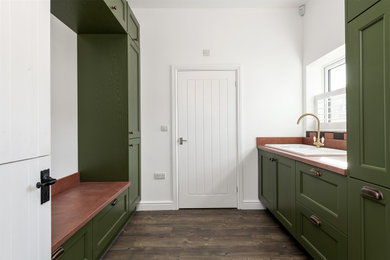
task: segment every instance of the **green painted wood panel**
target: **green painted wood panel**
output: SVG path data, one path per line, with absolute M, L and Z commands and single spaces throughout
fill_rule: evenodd
M 75 32 L 79 34 L 98 34 L 102 33 L 109 34 L 107 33 L 116 34 L 126 34 L 127 23 L 127 19 L 125 15 L 126 22 L 116 18 L 120 16 L 119 11 L 120 5 L 115 2 L 120 1 L 125 2 L 125 0 L 106 0 L 107 2 L 100 0 L 51 0 L 51 13 L 55 16 Z M 110 6 L 118 5 L 117 10 L 110 9 L 107 3 L 114 3 Z M 118 11 L 117 16 L 113 15 L 113 11 Z M 127 13 L 125 4 L 124 11 Z
M 92 260 L 92 223 L 90 222 L 83 227 L 74 235 L 69 239 L 61 246 L 64 250 L 64 254 L 58 259 L 63 260 Z
M 104 0 L 107 6 L 118 21 L 122 26 L 123 28 L 127 29 L 127 11 L 128 5 L 126 0 Z
M 347 21 L 350 21 L 366 10 L 368 9 L 376 3 L 380 1 L 381 0 L 346 0 L 346 5 Z
M 295 210 L 295 161 L 279 156 L 275 156 L 276 160 L 276 173 L 275 201 L 275 206 L 274 213 L 276 217 L 284 226 L 291 234 L 295 235 L 295 228 L 296 230 L 295 219 L 296 215 Z
M 127 35 L 90 35 L 78 34 L 78 158 L 82 181 L 128 181 L 128 82 Z
M 390 190 L 377 185 L 373 185 L 350 177 L 349 182 L 349 238 L 349 259 L 354 260 L 390 259 Z M 384 200 L 377 200 L 361 195 L 361 189 L 365 186 L 367 186 L 381 192 L 384 196 Z
M 94 217 L 92 221 L 93 239 L 93 259 L 98 259 L 103 254 L 130 216 L 129 207 L 129 189 L 126 189 L 123 193 L 118 196 L 113 202 L 105 207 L 99 214 Z
M 140 172 L 140 140 L 139 138 L 137 139 L 131 139 L 129 142 L 129 180 L 131 183 L 129 190 L 130 190 L 129 202 L 130 212 L 134 211 L 141 197 Z
M 276 163 L 270 160 L 275 157 L 271 154 L 258 149 L 258 168 L 259 166 L 258 187 L 259 188 L 258 195 L 260 200 L 263 205 L 271 211 L 274 211 L 275 185 L 276 179 L 275 180 L 276 174 Z
M 128 89 L 128 110 L 129 132 L 129 138 L 140 138 L 140 51 L 138 46 L 132 41 L 129 36 L 128 59 L 129 67 L 128 82 L 129 80 Z
M 128 23 L 127 30 L 129 35 L 132 40 L 138 43 L 139 43 L 140 30 L 140 26 L 134 14 L 129 6 L 128 7 Z
M 297 238 L 300 243 L 315 259 L 327 260 L 344 260 L 348 259 L 348 247 L 347 237 L 340 232 L 327 222 L 319 217 L 314 211 L 308 209 L 298 202 L 296 206 L 297 218 Z M 320 225 L 315 224 L 310 220 L 313 215 L 320 221 Z
M 296 162 L 296 198 L 301 204 L 314 211 L 322 218 L 339 229 L 346 234 L 347 232 L 347 214 L 348 216 L 347 207 L 347 177 L 299 162 Z M 311 173 L 312 168 L 322 174 L 321 176 L 317 176 Z
M 390 75 L 390 52 L 388 48 L 390 44 L 390 21 L 389 17 L 390 7 L 390 1 L 381 1 L 348 24 L 347 31 L 347 96 L 348 129 L 354 129 L 348 132 L 348 169 L 350 176 L 370 182 L 385 186 L 390 188 L 390 173 L 389 169 L 390 161 L 390 130 L 390 120 L 388 116 L 390 112 L 390 93 L 389 89 Z

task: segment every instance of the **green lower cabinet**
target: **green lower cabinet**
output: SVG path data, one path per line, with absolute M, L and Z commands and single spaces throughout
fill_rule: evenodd
M 276 170 L 275 175 L 276 181 L 275 192 L 275 196 L 274 215 L 284 226 L 291 234 L 295 235 L 295 182 L 295 161 L 279 156 L 275 156 Z
M 107 206 L 97 215 L 93 218 L 92 222 L 93 238 L 93 259 L 98 259 L 105 251 L 126 222 L 130 216 L 129 207 L 129 189 L 128 189 L 120 195 Z
M 141 195 L 140 192 L 140 166 L 139 168 L 140 162 L 140 140 L 141 139 L 138 138 L 134 139 L 130 139 L 129 144 L 129 180 L 131 184 L 130 183 L 129 194 L 129 211 L 132 212 L 135 210 L 137 205 L 140 200 Z
M 296 203 L 297 220 L 297 239 L 300 243 L 311 255 L 314 259 L 329 260 L 344 260 L 348 259 L 348 247 L 347 237 L 330 224 L 322 219 L 314 212 L 308 209 L 298 202 Z
M 347 185 L 347 177 L 323 169 L 317 168 L 297 161 L 296 166 L 296 200 L 308 208 L 313 210 L 318 213 L 321 217 L 344 233 L 347 234 Z
M 354 260 L 381 260 L 390 259 L 390 190 L 382 187 L 351 178 L 349 180 L 349 236 L 349 259 Z
M 64 260 L 92 260 L 92 224 L 93 223 L 89 222 L 59 248 L 52 254 L 53 259 Z
M 258 159 L 259 166 L 258 185 L 258 197 L 262 204 L 272 212 L 274 209 L 275 185 L 275 179 L 276 165 L 274 162 L 275 158 L 274 158 L 273 154 L 269 153 L 259 150 Z

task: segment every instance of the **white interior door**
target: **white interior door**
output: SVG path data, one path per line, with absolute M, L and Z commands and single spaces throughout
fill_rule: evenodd
M 178 72 L 178 138 L 178 167 L 179 189 L 179 208 L 237 208 L 237 124 L 236 73 L 232 71 L 192 71 L 192 72 Z
M 40 171 L 50 168 L 50 6 L 50 0 L 0 0 L 0 182 L 2 186 L 0 190 L 0 259 L 15 260 L 49 260 L 51 256 L 51 205 L 49 201 L 41 206 L 40 195 L 40 189 L 36 189 L 36 183 L 40 181 Z

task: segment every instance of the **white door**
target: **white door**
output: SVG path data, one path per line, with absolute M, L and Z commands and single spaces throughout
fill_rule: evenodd
M 194 71 L 192 72 L 178 72 L 178 79 L 178 144 L 179 208 L 237 208 L 237 144 L 236 73 L 232 71 Z
M 0 0 L 0 183 L 1 187 L 0 192 L 0 259 L 15 260 L 47 260 L 51 258 L 51 205 L 49 201 L 41 206 L 40 195 L 40 189 L 36 189 L 36 183 L 40 181 L 40 171 L 50 168 L 50 0 Z

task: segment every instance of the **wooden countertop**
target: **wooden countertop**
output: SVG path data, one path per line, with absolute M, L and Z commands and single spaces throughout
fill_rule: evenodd
M 130 182 L 81 182 L 71 188 L 56 194 L 52 198 L 52 252 L 60 246 L 86 224 L 126 189 L 130 186 Z
M 296 154 L 284 151 L 274 148 L 265 146 L 265 144 L 303 144 L 303 138 L 291 137 L 293 138 L 257 138 L 257 148 L 262 150 L 276 154 L 298 161 L 320 168 L 334 172 L 347 177 L 347 167 L 342 165 L 347 163 L 347 156 L 303 156 Z

